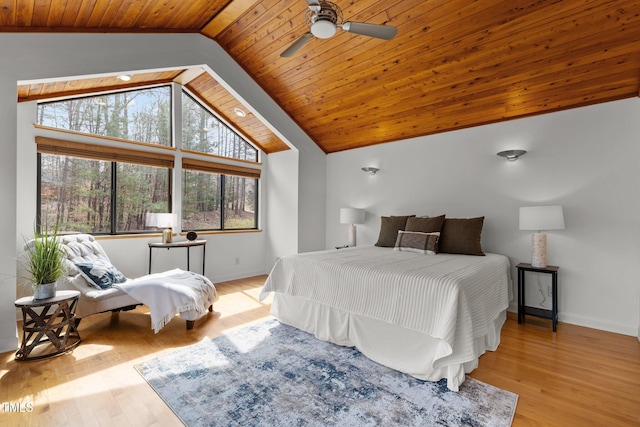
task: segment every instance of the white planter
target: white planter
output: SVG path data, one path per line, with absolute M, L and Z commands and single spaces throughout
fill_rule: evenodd
M 34 287 L 34 293 L 33 300 L 41 300 L 51 298 L 55 296 L 56 292 L 57 282 L 42 284 Z

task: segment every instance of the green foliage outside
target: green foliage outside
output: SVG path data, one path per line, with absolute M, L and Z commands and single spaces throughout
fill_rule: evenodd
M 80 232 L 98 234 L 137 232 L 146 230 L 146 213 L 170 212 L 171 169 L 41 153 L 40 214 L 44 222 L 58 224 L 61 232 Z M 171 146 L 171 89 L 169 85 L 156 88 L 137 90 L 39 104 L 37 122 L 42 125 L 134 141 Z M 186 171 L 183 177 L 182 209 L 184 230 L 208 230 L 256 228 L 254 212 L 257 208 L 257 179 Z M 183 149 L 239 159 L 257 161 L 257 150 L 188 95 L 183 94 L 182 127 Z M 221 209 L 226 220 L 221 224 Z

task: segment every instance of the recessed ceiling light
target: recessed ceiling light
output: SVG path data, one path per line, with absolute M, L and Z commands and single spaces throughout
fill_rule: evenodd
M 234 111 L 237 116 L 241 117 L 245 117 L 246 115 L 247 114 L 243 110 L 239 108 L 235 108 Z
M 132 76 L 130 75 L 125 74 L 123 75 L 119 75 L 116 77 L 122 81 L 130 81 Z

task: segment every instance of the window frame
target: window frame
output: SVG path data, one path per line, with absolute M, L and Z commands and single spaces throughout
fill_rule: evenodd
M 174 120 L 175 116 L 174 107 L 174 98 L 173 87 L 171 83 L 163 83 L 159 84 L 151 85 L 140 87 L 100 92 L 75 96 L 67 97 L 63 99 L 57 99 L 49 101 L 37 102 L 35 125 L 57 130 L 63 132 L 76 133 L 93 137 L 102 138 L 121 141 L 134 144 L 143 144 L 156 147 L 169 148 L 175 147 L 174 128 Z M 89 98 L 94 98 L 116 94 L 135 92 L 159 88 L 167 87 L 169 91 L 169 104 L 168 131 L 169 145 L 164 145 L 146 141 L 139 141 L 132 139 L 122 138 L 114 136 L 90 133 L 88 132 L 51 126 L 38 123 L 39 109 L 41 105 L 60 103 L 71 100 L 77 100 Z
M 184 192 L 185 188 L 184 184 L 185 180 L 185 174 L 189 172 L 215 174 L 219 175 L 220 183 L 220 228 L 199 228 L 193 229 L 193 231 L 204 232 L 227 232 L 250 231 L 254 231 L 259 230 L 259 190 L 260 184 L 259 177 L 247 176 L 241 176 L 241 177 L 254 180 L 255 192 L 255 198 L 254 223 L 254 227 L 236 228 L 225 228 L 225 210 L 224 208 L 226 200 L 226 178 L 229 176 L 238 176 L 240 175 L 226 174 L 204 170 L 184 168 L 183 166 L 182 171 L 182 180 L 183 184 L 181 190 L 182 194 L 181 201 L 184 201 Z M 183 228 L 184 214 L 184 203 L 181 203 L 181 219 L 180 228 L 182 232 L 186 232 L 187 230 Z
M 55 131 L 79 142 L 57 139 L 45 136 L 36 136 L 37 152 L 37 208 L 36 219 L 39 227 L 42 217 L 42 153 L 80 158 L 96 161 L 109 161 L 111 170 L 110 219 L 110 232 L 91 232 L 92 234 L 106 236 L 141 235 L 158 233 L 153 230 L 117 231 L 117 175 L 118 165 L 122 163 L 143 165 L 167 168 L 168 178 L 168 212 L 179 213 L 181 220 L 174 231 L 184 233 L 190 230 L 183 229 L 184 197 L 184 186 L 173 188 L 177 181 L 182 183 L 175 174 L 181 173 L 184 180 L 184 172 L 189 170 L 208 173 L 217 173 L 221 179 L 220 204 L 220 229 L 205 228 L 197 230 L 203 233 L 245 232 L 260 231 L 260 188 L 261 166 L 260 158 L 263 153 L 241 133 L 194 95 L 183 85 L 171 83 L 170 106 L 170 145 L 163 145 L 59 128 L 55 128 L 37 124 L 37 118 L 34 127 L 49 135 Z M 182 135 L 177 135 L 175 130 L 182 129 L 174 124 L 183 120 L 183 109 L 182 100 L 177 101 L 177 92 L 188 97 L 201 108 L 213 116 L 219 123 L 237 136 L 240 141 L 255 150 L 255 160 L 242 159 L 183 149 Z M 255 192 L 253 227 L 241 228 L 224 228 L 225 217 L 226 177 L 230 175 L 254 179 Z M 133 89 L 107 92 L 102 95 L 119 92 L 129 92 L 166 86 L 168 84 L 159 84 Z M 75 99 L 97 97 L 102 96 L 98 93 L 68 98 Z M 197 167 L 191 168 L 183 167 L 186 160 Z M 164 159 L 165 164 L 158 164 L 158 159 Z M 46 151 L 40 151 L 41 144 Z M 57 100 L 43 103 L 61 102 Z M 143 146 L 141 150 L 136 148 Z
M 158 233 L 158 230 L 139 230 L 117 231 L 117 213 L 118 182 L 117 177 L 119 164 L 134 164 L 136 163 L 118 162 L 110 160 L 94 159 L 86 157 L 75 157 L 88 161 L 103 161 L 111 163 L 109 166 L 111 175 L 110 184 L 110 209 L 109 232 L 101 232 L 91 231 L 90 234 L 100 236 L 114 236 Z M 36 217 L 36 229 L 39 233 L 42 222 L 42 154 L 61 156 L 65 154 L 57 154 L 37 152 L 37 166 Z M 166 167 L 168 176 L 167 186 L 168 188 L 168 212 L 173 212 L 172 188 L 173 184 L 173 168 Z M 163 166 L 151 166 L 153 167 L 164 168 Z M 65 155 L 69 157 L 74 157 L 70 155 Z M 144 167 L 150 165 L 140 165 Z
M 255 160 L 235 158 L 191 149 L 184 147 L 184 141 L 182 141 L 182 135 L 180 136 L 182 144 L 182 151 L 195 154 L 233 160 L 235 161 L 253 163 L 260 163 L 261 150 L 254 146 L 247 137 L 237 130 L 217 113 L 200 100 L 199 97 L 192 93 L 184 85 L 181 89 L 182 95 L 187 97 L 201 108 L 213 116 L 219 123 L 237 136 L 241 140 L 255 151 Z M 184 123 L 183 114 L 181 111 L 180 116 L 182 122 L 181 127 L 183 133 L 184 131 Z M 184 110 L 184 104 L 181 99 L 182 106 L 182 110 Z

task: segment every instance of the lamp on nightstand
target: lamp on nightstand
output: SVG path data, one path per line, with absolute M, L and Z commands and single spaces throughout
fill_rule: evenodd
M 519 215 L 519 226 L 520 230 L 536 230 L 537 232 L 532 235 L 532 259 L 531 266 L 538 268 L 545 268 L 547 265 L 547 241 L 546 234 L 542 231 L 560 229 L 565 229 L 563 210 L 562 206 L 534 206 L 532 207 L 521 207 Z
M 356 228 L 355 224 L 360 224 L 364 223 L 365 217 L 365 209 L 347 208 L 340 208 L 340 223 L 345 224 L 351 224 L 349 228 L 348 241 L 349 246 L 356 246 Z

